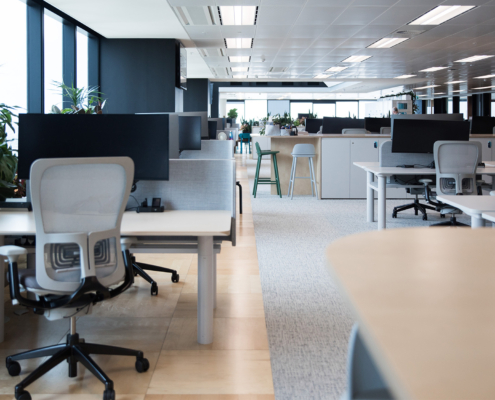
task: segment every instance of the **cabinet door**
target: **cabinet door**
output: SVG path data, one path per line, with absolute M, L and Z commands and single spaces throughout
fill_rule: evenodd
M 354 165 L 354 162 L 379 162 L 379 143 L 378 139 L 364 138 L 356 138 L 354 139 L 350 139 L 351 143 L 350 180 L 350 198 L 366 198 L 367 187 L 366 186 L 366 171 Z
M 349 190 L 350 168 L 351 159 L 350 154 L 350 139 L 338 138 L 323 138 L 321 141 L 321 191 L 321 198 L 349 198 Z

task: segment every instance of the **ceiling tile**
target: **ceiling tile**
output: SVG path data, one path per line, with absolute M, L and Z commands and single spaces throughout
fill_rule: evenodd
M 326 26 L 322 25 L 307 25 L 299 23 L 294 26 L 294 27 L 289 34 L 289 37 L 294 38 L 316 38 L 322 34 L 327 28 Z
M 387 10 L 372 22 L 373 25 L 389 25 L 393 21 L 394 24 L 403 25 L 408 23 L 419 17 L 430 10 L 432 8 L 428 5 L 418 5 L 420 6 L 396 7 L 392 7 Z
M 292 27 L 289 25 L 278 25 L 274 26 L 266 25 L 261 25 L 256 27 L 256 32 L 255 37 L 260 39 L 264 38 L 268 39 L 269 38 L 285 38 L 288 34 Z
M 328 26 L 344 11 L 345 7 L 305 7 L 302 11 L 297 20 L 297 24 L 314 25 L 323 25 Z
M 254 38 L 256 28 L 253 26 L 221 26 L 221 31 L 223 38 Z
M 358 25 L 360 26 L 368 24 L 376 18 L 381 14 L 387 10 L 387 7 L 373 7 L 358 6 L 354 7 L 349 7 L 334 21 L 333 25 Z
M 337 39 L 332 39 L 326 38 L 324 39 L 319 39 L 315 41 L 312 45 L 313 48 L 325 48 L 330 49 L 335 48 L 339 46 L 343 43 L 344 43 L 345 39 L 341 38 Z
M 291 38 L 290 40 L 286 40 L 284 44 L 283 45 L 284 48 L 301 48 L 305 49 L 309 47 L 312 43 L 314 41 L 313 39 L 303 38 Z
M 257 25 L 292 25 L 297 18 L 300 12 L 301 8 L 299 7 L 294 7 L 264 6 L 260 6 L 258 9 L 258 14 Z

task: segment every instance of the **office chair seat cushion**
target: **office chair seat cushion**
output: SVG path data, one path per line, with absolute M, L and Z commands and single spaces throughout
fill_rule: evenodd
M 43 289 L 38 283 L 36 279 L 36 270 L 34 269 L 23 269 L 18 271 L 19 279 L 19 283 L 27 289 L 30 289 L 43 290 Z
M 442 208 L 440 211 L 441 214 L 462 214 L 462 211 L 454 207 L 447 206 L 447 207 Z

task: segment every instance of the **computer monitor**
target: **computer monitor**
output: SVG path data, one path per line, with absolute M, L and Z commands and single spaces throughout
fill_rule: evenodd
M 169 180 L 169 115 L 133 115 L 123 114 L 81 115 L 31 114 L 19 114 L 18 173 L 20 179 L 29 179 L 31 165 L 35 160 L 43 158 L 68 158 L 128 156 L 134 161 L 135 167 L 134 180 Z
M 315 133 L 319 132 L 320 128 L 323 124 L 323 119 L 306 119 L 305 121 L 306 131 L 309 133 Z
M 308 119 L 310 116 L 310 114 L 308 113 L 298 113 L 298 119 L 304 118 Z
M 327 134 L 341 134 L 343 129 L 364 129 L 364 119 L 345 118 L 331 117 L 323 117 L 323 129 L 322 133 Z
M 471 134 L 493 134 L 493 129 L 495 126 L 495 118 L 493 117 L 485 117 L 473 116 L 471 122 Z
M 210 121 L 209 119 L 208 123 L 209 139 L 213 140 L 217 138 L 217 121 Z
M 441 140 L 464 141 L 469 141 L 469 121 L 448 121 L 409 119 L 394 119 L 392 122 L 392 129 L 393 133 L 392 140 L 392 153 L 433 153 L 434 142 Z
M 226 118 L 225 121 L 226 124 L 230 124 L 230 127 L 232 127 L 233 122 L 233 118 Z
M 217 123 L 217 130 L 222 130 L 224 129 L 224 125 L 225 119 L 223 118 L 209 118 L 208 121 L 216 121 Z
M 201 150 L 201 117 L 197 116 L 179 116 L 179 151 L 190 150 Z
M 380 133 L 380 129 L 383 127 L 391 127 L 391 119 L 389 118 L 376 118 L 366 117 L 365 120 L 364 128 L 368 131 L 374 133 Z

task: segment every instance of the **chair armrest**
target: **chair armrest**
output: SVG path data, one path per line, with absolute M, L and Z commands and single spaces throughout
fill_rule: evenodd
M 8 258 L 10 263 L 11 262 L 17 262 L 19 256 L 24 255 L 22 254 L 27 254 L 27 249 L 26 249 L 22 247 L 10 245 L 6 245 L 8 246 L 1 246 L 0 249 L 0 255 Z

